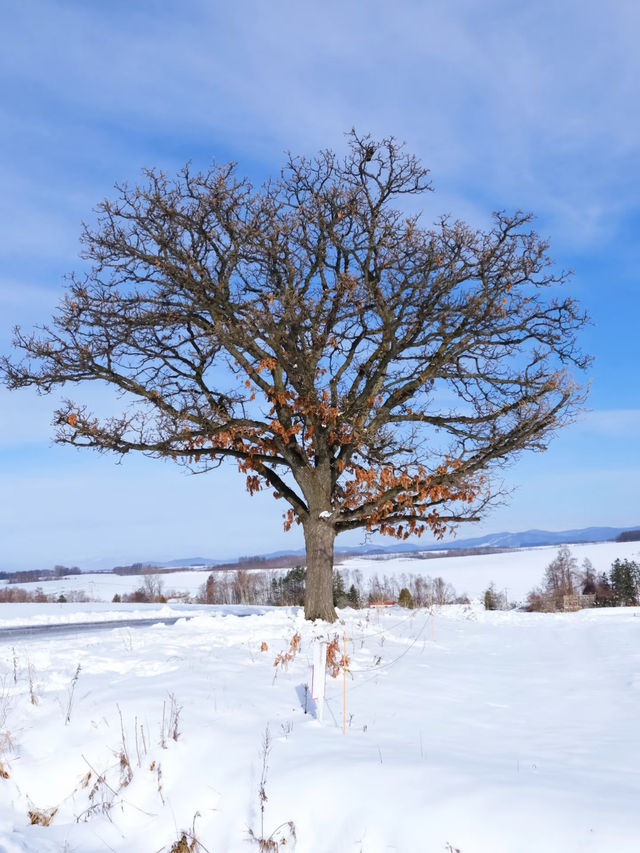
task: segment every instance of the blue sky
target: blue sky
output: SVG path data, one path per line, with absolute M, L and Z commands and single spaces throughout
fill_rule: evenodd
M 534 210 L 539 232 L 549 238 L 558 267 L 575 270 L 568 289 L 582 301 L 594 320 L 581 340 L 594 357 L 589 412 L 555 439 L 546 453 L 522 457 L 506 474 L 516 493 L 480 525 L 460 529 L 461 537 L 502 529 L 640 525 L 640 385 L 638 381 L 640 232 L 639 4 L 633 0 L 522 3 L 511 0 L 414 0 L 310 3 L 281 0 L 151 2 L 26 0 L 4 5 L 0 48 L 0 350 L 8 351 L 11 327 L 46 320 L 62 291 L 64 274 L 77 267 L 79 226 L 119 180 L 136 181 L 143 165 L 175 171 L 189 159 L 197 166 L 234 159 L 257 182 L 282 166 L 284 150 L 312 154 L 324 147 L 342 148 L 347 129 L 397 136 L 430 167 L 436 192 L 424 200 L 427 223 L 446 211 L 482 228 L 493 209 Z M 126 461 L 52 445 L 50 418 L 57 399 L 0 389 L 0 567 L 119 561 L 197 555 L 225 557 L 301 545 L 301 537 L 281 531 L 281 506 L 265 493 L 250 499 L 233 468 L 193 478 L 167 464 L 140 458 Z M 356 545 L 359 533 L 341 541 Z

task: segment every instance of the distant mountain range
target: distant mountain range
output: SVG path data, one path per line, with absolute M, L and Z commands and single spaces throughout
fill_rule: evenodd
M 501 532 L 478 537 L 426 544 L 399 543 L 387 546 L 373 545 L 347 546 L 336 546 L 336 554 L 367 555 L 395 554 L 411 552 L 442 551 L 477 548 L 503 548 L 508 549 L 525 548 L 552 545 L 609 541 L 614 540 L 619 534 L 631 530 L 640 529 L 639 525 L 634 527 L 617 528 L 611 527 L 592 527 L 560 531 L 550 531 L 535 529 L 515 533 L 509 532 Z M 143 564 L 159 568 L 170 568 L 208 566 L 227 564 L 232 561 L 213 558 L 191 557 L 162 562 L 148 561 Z M 268 560 L 288 556 L 304 555 L 304 549 L 273 551 L 257 556 Z
M 637 529 L 637 527 L 624 528 L 602 527 L 590 527 L 586 528 L 567 530 L 558 532 L 533 529 L 517 533 L 504 532 L 447 543 L 446 547 L 450 549 L 480 547 L 522 548 L 550 545 L 609 541 L 613 540 L 620 534 L 629 530 Z M 429 550 L 440 549 L 443 545 L 435 545 L 423 550 Z
M 442 542 L 406 543 L 397 542 L 389 545 L 367 544 L 352 546 L 336 546 L 336 553 L 343 556 L 370 555 L 380 556 L 407 553 L 442 552 L 466 549 L 512 549 L 565 544 L 610 541 L 616 539 L 621 533 L 640 530 L 640 524 L 633 527 L 592 527 L 560 531 L 550 531 L 534 529 L 515 533 L 509 532 L 500 532 L 477 537 Z M 215 557 L 186 557 L 165 561 L 143 560 L 134 562 L 129 555 L 117 557 L 107 555 L 76 560 L 66 564 L 81 567 L 82 572 L 111 572 L 114 567 L 135 565 L 167 570 L 196 567 L 243 565 L 266 563 L 265 568 L 274 568 L 274 562 L 282 558 L 281 566 L 294 565 L 292 558 L 305 556 L 304 548 L 283 550 L 262 554 L 222 559 Z M 37 570 L 42 567 L 3 565 L 0 561 L 0 571 L 4 573 Z

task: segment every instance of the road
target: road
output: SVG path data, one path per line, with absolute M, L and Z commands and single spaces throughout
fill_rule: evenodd
M 14 642 L 18 640 L 40 637 L 53 636 L 59 636 L 117 628 L 138 628 L 161 624 L 166 625 L 172 625 L 181 619 L 189 620 L 199 616 L 234 616 L 239 618 L 255 615 L 260 615 L 273 609 L 274 607 L 254 605 L 208 605 L 201 608 L 191 608 L 173 616 L 159 616 L 115 620 L 72 622 L 31 625 L 25 625 L 13 627 L 0 627 L 0 644 Z
M 180 619 L 189 619 L 198 614 L 169 617 L 163 617 L 140 619 L 113 620 L 90 622 L 48 624 L 40 625 L 0 628 L 0 643 L 11 643 L 19 640 L 50 636 L 60 636 L 116 628 L 137 628 L 160 624 L 167 625 L 173 625 Z

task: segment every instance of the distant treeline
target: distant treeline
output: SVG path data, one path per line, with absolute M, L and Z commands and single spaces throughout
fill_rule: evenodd
M 621 532 L 616 538 L 615 541 L 618 542 L 625 542 L 640 541 L 640 529 Z
M 77 567 L 68 568 L 64 566 L 58 565 L 50 570 L 35 570 L 11 572 L 0 572 L 0 580 L 5 580 L 12 584 L 17 583 L 29 583 L 53 580 L 72 575 L 78 575 L 82 574 L 81 569 Z
M 425 552 L 408 552 L 401 555 L 414 559 L 437 559 L 451 557 L 489 555 L 499 553 L 511 552 L 520 549 L 508 547 L 488 546 L 476 546 L 472 547 L 467 547 L 453 548 L 441 551 Z
M 30 591 L 18 586 L 9 586 L 7 587 L 0 587 L 0 603 L 84 603 L 96 600 L 91 598 L 82 590 L 73 590 L 53 595 L 45 593 L 42 587 L 36 587 L 34 591 Z
M 132 576 L 153 574 L 154 575 L 176 573 L 174 572 L 183 571 L 189 567 L 157 567 L 142 563 L 133 563 L 135 564 L 124 566 L 117 566 L 112 569 L 112 573 L 121 576 Z M 210 570 L 210 567 L 204 566 L 197 568 L 200 570 Z
M 301 559 L 300 555 L 289 554 L 273 557 L 268 557 L 256 555 L 250 556 L 242 556 L 236 561 L 216 565 L 210 568 L 214 571 L 245 570 L 254 570 L 289 569 L 294 568 L 299 564 Z M 336 555 L 335 563 L 341 562 L 340 555 Z
M 265 570 L 294 568 L 300 561 L 300 555 L 290 554 L 274 557 L 256 556 L 243 556 L 234 561 L 212 565 L 157 567 L 142 563 L 135 563 L 131 565 L 114 567 L 113 573 L 123 576 L 128 576 L 152 574 L 168 574 L 195 569 L 199 571 L 219 572 L 245 570 Z M 339 555 L 335 562 L 340 563 Z

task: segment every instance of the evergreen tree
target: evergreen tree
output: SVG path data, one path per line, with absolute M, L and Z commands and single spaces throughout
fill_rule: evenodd
M 494 610 L 498 609 L 497 602 L 497 597 L 493 581 L 485 591 L 484 596 L 484 604 L 485 610 Z
M 616 605 L 614 593 L 606 573 L 602 572 L 597 578 L 596 587 L 596 596 L 595 607 L 610 607 Z
M 205 586 L 205 603 L 210 604 L 216 603 L 216 583 L 213 574 L 210 574 L 207 579 Z
M 282 587 L 281 586 L 282 582 L 280 578 L 275 577 L 271 579 L 271 597 L 270 604 L 276 605 L 280 603 Z
M 338 607 L 347 605 L 348 600 L 344 584 L 344 579 L 339 571 L 335 571 L 333 575 L 333 605 Z
M 639 603 L 640 578 L 640 567 L 633 561 L 616 559 L 612 565 L 610 573 L 610 581 L 613 591 L 616 604 L 623 606 L 631 606 Z
M 412 595 L 408 588 L 404 587 L 400 591 L 398 598 L 398 604 L 403 607 L 413 609 L 414 605 L 414 600 Z
M 304 602 L 304 597 L 306 578 L 306 569 L 301 566 L 295 566 L 284 575 L 273 579 L 271 586 L 272 603 L 281 606 L 301 606 Z
M 355 585 L 352 583 L 347 594 L 347 598 L 350 606 L 358 610 L 361 606 L 361 597 L 359 591 Z
M 508 607 L 506 592 L 500 592 L 496 590 L 493 580 L 485 591 L 483 601 L 486 610 L 506 610 Z
M 304 603 L 307 569 L 302 566 L 295 566 L 286 574 L 285 579 L 288 599 L 288 603 L 302 606 Z

